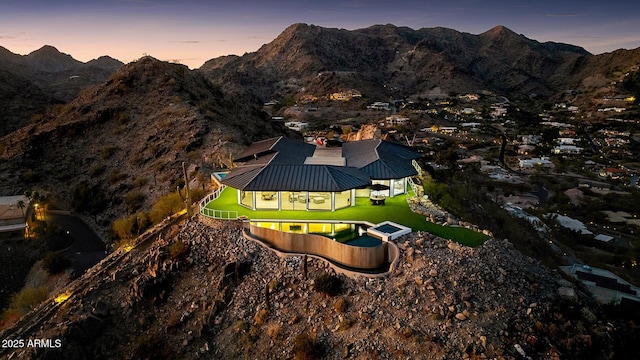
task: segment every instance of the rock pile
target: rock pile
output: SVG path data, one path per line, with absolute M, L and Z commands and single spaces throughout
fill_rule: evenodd
M 40 358 L 57 355 L 66 359 L 95 358 L 135 359 L 155 354 L 162 358 L 294 358 L 304 351 L 320 353 L 326 359 L 390 359 L 395 358 L 432 359 L 489 359 L 557 358 L 607 358 L 607 348 L 612 341 L 606 327 L 598 319 L 598 310 L 570 283 L 532 259 L 523 256 L 506 241 L 491 239 L 478 248 L 471 248 L 425 233 L 410 234 L 398 240 L 401 259 L 395 273 L 385 278 L 347 278 L 334 273 L 324 261 L 307 258 L 307 272 L 303 271 L 305 258 L 301 256 L 279 258 L 271 251 L 244 238 L 239 222 L 211 222 L 206 224 L 192 219 L 177 229 L 174 236 L 158 240 L 145 251 L 132 251 L 128 260 L 111 270 L 109 274 L 58 309 L 31 337 L 62 339 L 63 347 L 56 349 L 33 349 L 16 351 L 14 358 Z M 340 280 L 342 294 L 332 297 L 313 289 L 315 278 L 328 273 Z

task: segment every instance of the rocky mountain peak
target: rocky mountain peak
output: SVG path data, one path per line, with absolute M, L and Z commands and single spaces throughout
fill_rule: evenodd
M 41 48 L 32 52 L 26 56 L 27 61 L 33 66 L 37 68 L 38 70 L 46 72 L 57 72 L 71 69 L 82 64 L 80 61 L 73 59 L 70 55 L 62 53 L 52 46 L 46 45 Z

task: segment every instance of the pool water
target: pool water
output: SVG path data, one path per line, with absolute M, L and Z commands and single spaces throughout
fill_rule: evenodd
M 344 242 L 344 244 L 352 246 L 365 247 L 374 247 L 379 245 L 383 242 L 381 240 L 372 236 L 368 235 L 362 235 L 351 240 Z
M 392 234 L 398 231 L 403 230 L 399 228 L 388 224 L 383 224 L 385 225 L 381 225 L 374 228 L 372 229 L 388 234 Z

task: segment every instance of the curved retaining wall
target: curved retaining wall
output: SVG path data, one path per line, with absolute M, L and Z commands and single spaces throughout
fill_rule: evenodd
M 388 243 L 386 242 L 374 247 L 360 247 L 347 245 L 333 240 L 323 236 L 312 234 L 301 234 L 282 232 L 275 230 L 249 225 L 249 232 L 256 238 L 269 244 L 279 250 L 287 252 L 298 253 L 304 253 L 319 256 L 328 259 L 344 266 L 361 269 L 372 269 L 379 268 L 387 262 Z

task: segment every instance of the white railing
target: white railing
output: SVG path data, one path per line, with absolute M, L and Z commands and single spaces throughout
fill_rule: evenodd
M 216 219 L 229 220 L 234 220 L 238 219 L 238 212 L 236 211 L 224 210 L 219 210 L 206 208 L 202 208 L 200 212 L 202 215 Z
M 218 198 L 222 192 L 226 187 L 225 185 L 221 185 L 221 187 L 209 194 L 202 200 L 200 201 L 199 206 L 201 213 L 203 209 L 206 208 L 207 204 L 214 200 Z
M 413 179 L 414 178 L 408 178 L 408 182 L 415 196 L 419 197 L 423 195 L 424 191 L 421 184 L 416 184 Z
M 236 211 L 211 209 L 206 207 L 209 203 L 217 199 L 226 187 L 225 185 L 221 185 L 217 190 L 208 195 L 199 203 L 200 213 L 205 216 L 217 219 L 232 220 L 238 219 L 238 212 Z

